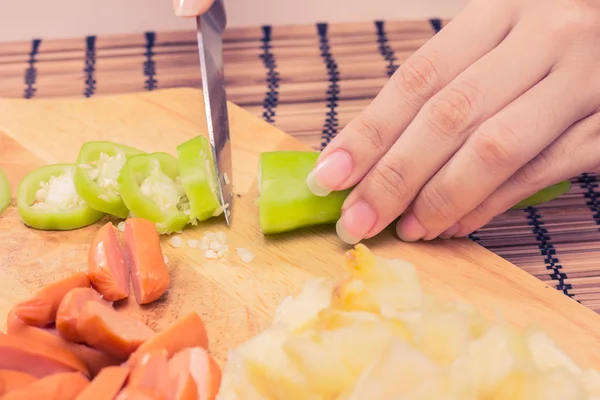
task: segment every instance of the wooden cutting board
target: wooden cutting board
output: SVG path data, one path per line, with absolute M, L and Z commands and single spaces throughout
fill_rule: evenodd
M 199 249 L 173 248 L 164 240 L 163 247 L 169 261 L 172 285 L 164 299 L 142 309 L 131 301 L 123 306 L 155 329 L 161 329 L 178 317 L 192 310 L 198 311 L 205 319 L 216 358 L 223 363 L 228 350 L 266 327 L 278 303 L 286 296 L 298 292 L 306 279 L 317 276 L 339 279 L 344 274 L 342 254 L 347 248 L 338 241 L 332 227 L 310 229 L 268 238 L 261 236 L 258 223 L 256 171 L 260 152 L 289 149 L 307 150 L 305 145 L 233 104 L 229 104 L 234 163 L 235 210 L 232 229 L 227 234 L 232 247 L 247 247 L 255 253 L 257 259 L 245 266 L 234 254 L 229 261 L 205 261 Z M 0 100 L 0 165 L 8 174 L 15 194 L 18 182 L 28 171 L 43 164 L 75 161 L 81 144 L 90 140 L 112 140 L 148 151 L 165 151 L 174 154 L 176 145 L 205 130 L 202 92 L 194 89 L 171 89 L 137 94 L 70 100 Z M 589 310 L 494 254 L 466 239 L 414 244 L 400 243 L 391 232 L 385 232 L 367 243 L 380 256 L 405 258 L 415 264 L 426 288 L 445 298 L 461 298 L 473 303 L 490 316 L 498 311 L 518 327 L 533 322 L 543 327 L 581 364 L 600 368 L 600 316 Z M 23 227 L 13 206 L 0 219 L 0 328 L 4 328 L 5 316 L 12 304 L 48 282 L 78 270 L 85 270 L 89 243 L 99 224 L 72 232 L 41 232 Z M 219 219 L 185 231 L 182 237 L 199 239 L 205 230 L 228 230 L 224 222 Z

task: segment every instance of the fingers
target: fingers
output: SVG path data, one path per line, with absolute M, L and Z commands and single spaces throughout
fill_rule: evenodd
M 547 39 L 517 25 L 501 44 L 476 62 L 430 99 L 387 153 L 381 158 L 349 196 L 343 208 L 348 209 L 358 200 L 370 205 L 372 209 L 370 220 L 377 220 L 370 226 L 364 220 L 354 221 L 351 213 L 343 216 L 344 225 L 349 233 L 356 237 L 369 237 L 379 232 L 405 210 L 420 190 L 453 155 L 463 144 L 477 126 L 540 81 L 552 67 L 557 57 L 550 43 L 544 43 Z M 536 62 L 524 57 L 523 53 L 531 56 Z M 508 64 L 505 60 L 515 60 Z
M 376 162 L 392 145 L 403 132 L 425 102 L 471 64 L 498 45 L 510 29 L 512 20 L 508 12 L 508 7 L 501 2 L 492 2 L 477 0 L 467 5 L 466 9 L 407 60 L 396 72 L 369 106 L 348 124 L 321 153 L 317 166 L 307 179 L 307 184 L 315 194 L 324 195 L 333 190 L 341 190 L 351 187 L 361 180 Z
M 215 0 L 173 0 L 173 4 L 174 10 L 176 16 L 185 17 L 195 17 L 204 13 L 211 7 Z
M 458 221 L 459 228 L 453 236 L 464 236 L 483 226 L 496 216 L 506 211 L 517 203 L 544 188 L 575 176 L 583 172 L 597 171 L 600 164 L 600 113 L 597 113 L 571 126 L 565 133 L 543 152 L 522 168 L 478 206 Z
M 452 158 L 423 188 L 412 204 L 412 216 L 407 216 L 409 222 L 398 221 L 397 233 L 403 240 L 433 239 L 448 229 L 446 236 L 461 229 L 453 224 L 481 203 L 495 190 L 518 170 L 546 148 L 574 122 L 590 114 L 596 107 L 593 92 L 585 89 L 590 79 L 580 71 L 562 69 L 551 74 L 541 82 L 484 123 L 474 132 Z M 421 224 L 417 230 L 413 218 Z

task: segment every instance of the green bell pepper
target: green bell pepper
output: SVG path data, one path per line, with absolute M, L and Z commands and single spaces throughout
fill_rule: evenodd
M 538 205 L 542 203 L 548 202 L 570 191 L 571 186 L 571 182 L 569 180 L 565 180 L 556 184 L 543 189 L 521 201 L 511 208 L 513 210 L 521 209 L 532 206 Z
M 260 227 L 263 234 L 272 234 L 284 232 L 307 226 L 334 223 L 340 218 L 343 202 L 350 192 L 350 189 L 334 192 L 325 197 L 316 196 L 307 188 L 306 179 L 311 170 L 315 167 L 319 153 L 308 151 L 278 151 L 261 153 L 259 164 L 259 213 Z
M 208 140 L 203 137 L 199 136 L 181 144 L 176 148 L 178 156 L 182 184 L 190 204 L 190 212 L 189 216 L 192 224 L 196 224 L 196 221 L 202 221 L 214 216 L 216 216 L 223 212 L 217 193 L 217 187 L 216 174 L 213 162 L 212 152 Z
M 10 204 L 11 200 L 11 191 L 10 184 L 6 175 L 2 169 L 0 169 L 0 214 L 5 211 Z
M 71 230 L 81 228 L 93 224 L 102 218 L 105 214 L 90 207 L 86 203 L 77 193 L 74 184 L 73 179 L 76 169 L 76 164 L 58 164 L 41 167 L 27 174 L 20 183 L 18 190 L 17 203 L 19 215 L 26 226 L 42 230 Z
M 150 220 L 156 224 L 158 232 L 162 234 L 167 233 L 179 232 L 189 223 L 189 202 L 181 184 L 180 172 L 178 160 L 170 154 L 158 152 L 130 157 L 121 170 L 118 180 L 122 200 L 133 216 Z
M 144 152 L 135 148 L 105 141 L 93 141 L 85 143 L 81 148 L 77 160 L 77 167 L 74 178 L 75 187 L 79 196 L 94 209 L 122 218 L 127 218 L 129 211 L 122 200 L 119 191 L 118 178 L 122 167 L 128 159 L 135 155 L 144 154 Z
M 341 207 L 351 189 L 332 193 L 325 197 L 320 197 L 311 193 L 306 185 L 306 178 L 315 165 L 318 157 L 318 152 L 294 151 L 262 152 L 259 163 L 259 217 L 261 230 L 265 235 L 285 232 L 312 225 L 334 223 L 341 217 Z M 569 191 L 571 184 L 568 180 L 544 189 L 518 203 L 512 209 L 522 208 L 547 202 Z

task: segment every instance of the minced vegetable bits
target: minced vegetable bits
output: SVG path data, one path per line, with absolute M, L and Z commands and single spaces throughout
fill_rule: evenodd
M 93 224 L 103 217 L 104 213 L 90 207 L 76 192 L 73 180 L 76 168 L 75 164 L 57 164 L 42 167 L 33 171 L 26 175 L 19 185 L 17 201 L 19 215 L 26 225 L 36 229 L 47 230 L 69 230 L 76 229 Z
M 123 202 L 120 195 L 118 179 L 122 168 L 128 159 L 135 155 L 144 154 L 144 152 L 138 149 L 106 141 L 92 141 L 84 144 L 80 150 L 77 160 L 77 168 L 75 174 L 74 181 L 77 192 L 90 206 L 98 210 L 124 219 L 129 215 L 129 211 Z
M 181 179 L 179 175 L 179 167 L 177 159 L 169 154 L 160 152 L 135 156 L 128 160 L 123 167 L 118 180 L 120 187 L 122 199 L 132 215 L 153 221 L 161 234 L 181 231 L 190 222 L 189 211 L 189 202 L 181 184 Z

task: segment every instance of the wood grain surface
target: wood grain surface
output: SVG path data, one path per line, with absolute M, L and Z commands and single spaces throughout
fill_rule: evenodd
M 255 253 L 256 259 L 246 266 L 233 255 L 229 260 L 206 261 L 198 249 L 169 247 L 164 237 L 163 249 L 169 260 L 172 285 L 163 299 L 147 307 L 138 307 L 132 300 L 122 305 L 127 311 L 139 316 L 154 329 L 160 329 L 192 309 L 198 311 L 205 319 L 216 358 L 223 363 L 228 350 L 266 327 L 278 303 L 286 296 L 297 292 L 307 278 L 322 275 L 337 280 L 343 276 L 342 254 L 347 248 L 338 241 L 332 227 L 314 228 L 269 238 L 262 237 L 258 225 L 256 173 L 259 152 L 288 149 L 308 149 L 306 145 L 235 105 L 229 103 L 230 121 L 233 149 L 235 206 L 231 231 L 220 219 L 184 231 L 183 238 L 200 238 L 205 230 L 226 230 L 232 247 L 247 247 Z M 174 154 L 176 145 L 205 130 L 201 91 L 194 89 L 169 89 L 143 93 L 72 100 L 0 100 L 0 167 L 6 171 L 14 191 L 25 173 L 43 164 L 74 161 L 81 145 L 88 140 L 113 140 L 149 151 L 165 151 Z M 541 326 L 582 365 L 600 367 L 600 316 L 491 252 L 466 239 L 414 244 L 402 243 L 387 231 L 366 243 L 380 256 L 404 258 L 414 263 L 427 290 L 446 298 L 461 298 L 473 303 L 489 315 L 499 312 L 514 325 L 523 326 L 531 323 Z M 12 304 L 47 283 L 76 271 L 85 270 L 89 243 L 99 224 L 72 232 L 43 232 L 25 228 L 19 219 L 17 211 L 12 205 L 0 220 L 0 328 L 4 328 L 5 315 Z

